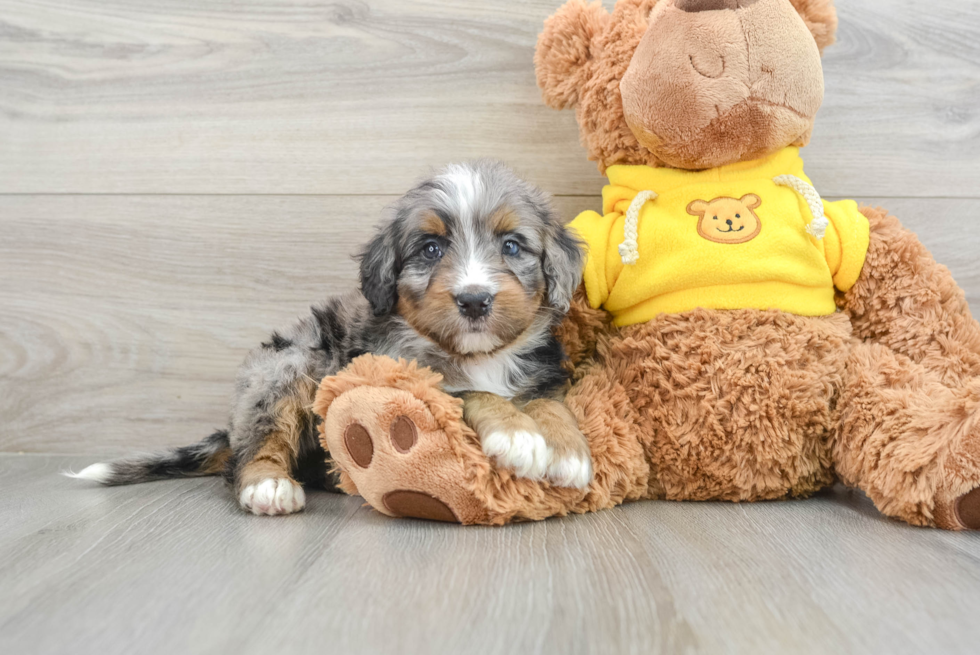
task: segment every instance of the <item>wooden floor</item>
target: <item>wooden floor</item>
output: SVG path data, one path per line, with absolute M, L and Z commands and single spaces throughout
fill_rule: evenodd
M 167 482 L 124 488 L 85 487 L 56 473 L 92 460 L 68 456 L 0 455 L 0 653 L 94 653 L 98 654 L 292 653 L 296 654 L 623 653 L 976 653 L 980 637 L 980 539 L 970 536 L 913 528 L 881 518 L 863 496 L 842 490 L 805 501 L 740 505 L 721 503 L 640 503 L 596 514 L 500 528 L 470 528 L 388 518 L 362 506 L 359 499 L 320 492 L 310 494 L 307 512 L 274 520 L 242 513 L 216 479 Z
M 470 529 L 383 518 L 351 498 L 312 493 L 306 513 L 278 520 L 241 514 L 218 481 L 204 479 L 104 490 L 56 475 L 123 452 L 191 442 L 224 423 L 235 368 L 247 350 L 312 302 L 356 283 L 351 254 L 397 195 L 434 166 L 479 155 L 502 158 L 554 194 L 565 216 L 598 207 L 602 180 L 580 146 L 573 113 L 546 109 L 533 82 L 532 49 L 542 22 L 563 0 L 342 0 L 331 2 L 264 0 L 0 0 L 0 653 L 356 653 L 979 652 L 980 536 L 913 529 L 881 518 L 861 495 L 839 490 L 805 502 L 748 505 L 643 503 L 603 513 L 499 529 Z M 826 198 L 850 197 L 893 210 L 954 273 L 975 309 L 980 306 L 980 6 L 975 0 L 840 0 L 840 42 L 826 53 L 827 98 L 805 157 L 811 179 Z

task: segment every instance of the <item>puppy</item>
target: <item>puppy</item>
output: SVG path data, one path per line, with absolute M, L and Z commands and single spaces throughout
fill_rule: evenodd
M 329 299 L 288 329 L 280 331 L 248 355 L 239 372 L 228 430 L 218 431 L 197 444 L 154 455 L 92 465 L 73 476 L 111 485 L 178 477 L 226 474 L 243 508 L 257 514 L 287 514 L 304 508 L 303 483 L 332 487 L 311 406 L 319 379 L 342 370 L 356 355 L 371 353 L 416 361 L 443 374 L 445 390 L 464 398 L 464 418 L 480 436 L 485 453 L 520 476 L 548 480 L 557 485 L 586 488 L 591 479 L 590 449 L 573 416 L 559 400 L 567 384 L 563 350 L 551 330 L 561 319 L 581 278 L 584 257 L 580 242 L 561 224 L 546 195 L 495 161 L 450 166 L 412 189 L 391 208 L 392 214 L 360 255 L 360 291 Z

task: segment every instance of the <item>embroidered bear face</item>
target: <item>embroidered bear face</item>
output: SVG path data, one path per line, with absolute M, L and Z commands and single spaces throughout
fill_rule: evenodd
M 762 204 L 761 198 L 754 194 L 748 194 L 739 199 L 724 197 L 716 198 L 711 201 L 696 200 L 690 203 L 687 208 L 688 213 L 699 218 L 697 229 L 700 236 L 710 241 L 723 244 L 740 244 L 750 241 L 760 234 L 762 226 L 759 218 L 753 211 Z

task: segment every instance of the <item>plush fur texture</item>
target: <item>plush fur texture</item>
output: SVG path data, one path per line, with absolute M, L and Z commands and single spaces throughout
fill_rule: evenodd
M 824 49 L 835 42 L 836 32 L 838 25 L 837 13 L 832 0 L 789 0 L 803 19 L 805 24 L 813 36 L 822 55 Z
M 353 482 L 381 512 L 384 494 L 396 488 L 445 500 L 448 520 L 490 524 L 592 511 L 639 499 L 751 501 L 806 496 L 838 480 L 865 491 L 883 514 L 914 524 L 956 530 L 980 528 L 980 328 L 948 269 L 936 263 L 916 237 L 882 209 L 862 208 L 870 226 L 870 244 L 859 280 L 845 293 L 837 292 L 838 313 L 810 318 L 775 311 L 698 309 L 680 314 L 660 314 L 648 322 L 616 330 L 602 310 L 593 310 L 578 293 L 563 324 L 555 330 L 574 364 L 573 385 L 565 401 L 590 443 L 595 478 L 586 492 L 522 480 L 488 460 L 451 399 L 435 390 L 435 382 L 415 383 L 410 392 L 426 406 L 411 418 L 420 426 L 418 444 L 410 451 L 383 457 L 376 466 L 354 467 L 345 464 L 344 428 L 354 422 L 372 425 L 371 440 L 381 444 L 388 428 L 375 418 L 405 410 L 402 376 L 421 377 L 424 373 L 404 363 L 372 359 L 322 383 L 316 410 L 328 416 L 321 439 Z M 832 42 L 837 19 L 830 0 L 619 0 L 612 12 L 572 0 L 546 22 L 534 61 L 545 101 L 557 108 L 575 107 L 587 152 L 602 168 L 619 163 L 687 167 L 733 163 L 807 139 L 823 88 L 817 53 Z M 793 85 L 792 118 L 767 109 L 788 85 Z M 420 503 L 420 512 L 404 504 L 392 516 L 427 516 L 432 506 Z M 702 118 L 700 98 L 718 106 L 716 118 Z M 747 62 L 735 61 L 748 46 Z M 738 82 L 725 87 L 727 74 Z

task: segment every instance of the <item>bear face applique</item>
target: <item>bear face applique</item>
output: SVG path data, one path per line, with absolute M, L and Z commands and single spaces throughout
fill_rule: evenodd
M 720 197 L 710 201 L 696 200 L 688 205 L 687 212 L 699 219 L 697 229 L 700 236 L 710 241 L 723 244 L 739 244 L 749 242 L 761 233 L 762 224 L 754 210 L 762 204 L 761 198 L 754 194 L 748 194 L 740 198 Z

